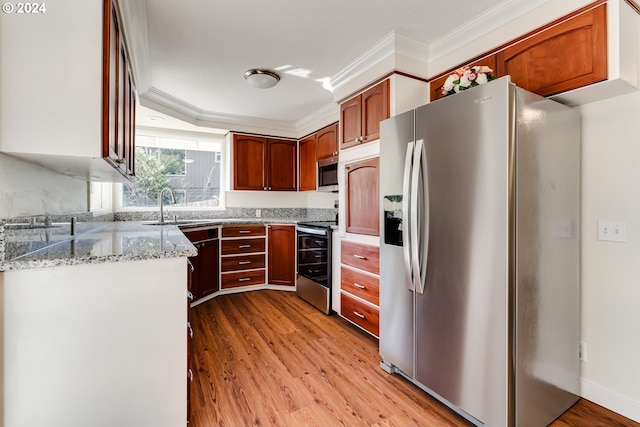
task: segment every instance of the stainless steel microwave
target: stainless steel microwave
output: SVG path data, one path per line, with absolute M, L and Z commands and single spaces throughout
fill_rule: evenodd
M 318 185 L 318 191 L 333 192 L 338 192 L 338 156 L 333 156 L 328 158 L 319 160 L 317 163 L 318 167 L 317 175 Z

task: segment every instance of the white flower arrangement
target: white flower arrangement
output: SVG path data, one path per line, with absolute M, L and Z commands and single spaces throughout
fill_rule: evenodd
M 495 79 L 497 78 L 491 74 L 493 71 L 489 66 L 477 66 L 469 67 L 465 66 L 454 71 L 446 80 L 442 87 L 442 95 L 445 96 L 453 94 L 488 82 Z

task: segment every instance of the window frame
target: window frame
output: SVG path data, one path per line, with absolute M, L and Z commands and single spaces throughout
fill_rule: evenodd
M 167 211 L 218 211 L 225 210 L 225 194 L 227 175 L 226 169 L 227 165 L 226 159 L 227 153 L 226 134 L 212 133 L 206 133 L 168 129 L 155 129 L 140 127 L 136 127 L 136 134 L 148 137 L 159 138 L 189 140 L 206 143 L 217 143 L 220 147 L 220 194 L 218 200 L 218 206 L 193 206 L 175 205 L 169 204 L 164 206 Z M 159 210 L 159 206 L 151 207 L 122 207 L 124 183 L 120 183 L 114 186 L 114 192 L 113 210 L 116 212 L 154 212 Z M 188 165 L 185 165 L 185 171 L 188 171 Z M 166 175 L 169 176 L 181 176 L 179 175 Z M 185 147 L 185 151 L 190 150 Z

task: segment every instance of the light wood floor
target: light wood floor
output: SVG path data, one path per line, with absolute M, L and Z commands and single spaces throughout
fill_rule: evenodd
M 191 388 L 191 427 L 298 426 L 349 426 L 401 427 L 420 426 L 465 426 L 469 424 L 419 389 L 400 377 L 386 374 L 379 366 L 377 340 L 361 331 L 336 315 L 326 316 L 298 298 L 294 293 L 275 291 L 257 291 L 218 297 L 192 309 L 191 320 L 195 334 L 192 349 L 192 365 L 195 375 Z M 636 426 L 640 425 L 582 399 L 551 426 L 555 427 Z

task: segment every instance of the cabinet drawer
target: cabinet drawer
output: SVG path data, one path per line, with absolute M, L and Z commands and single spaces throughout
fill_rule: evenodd
M 341 245 L 341 263 L 355 267 L 375 274 L 379 274 L 379 248 L 374 246 L 351 242 L 342 240 Z
M 230 257 L 226 257 L 221 259 L 221 272 L 236 271 L 253 269 L 264 268 L 265 266 L 265 254 L 256 254 L 252 255 L 243 255 Z
M 264 236 L 266 233 L 264 225 L 247 225 L 245 226 L 231 226 L 222 228 L 222 237 L 235 237 L 258 236 Z
M 368 301 L 375 305 L 379 306 L 379 279 L 345 267 L 341 267 L 341 289 Z
M 231 288 L 265 283 L 265 270 L 255 270 L 253 271 L 239 272 L 229 273 L 225 273 L 221 275 L 222 279 L 222 289 L 226 289 Z
M 249 239 L 243 239 L 221 240 L 221 254 L 224 255 L 243 254 L 245 253 L 264 252 L 265 250 L 265 238 L 253 238 Z
M 379 334 L 379 313 L 378 309 L 345 294 L 341 292 L 341 315 L 371 333 L 377 337 Z

